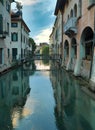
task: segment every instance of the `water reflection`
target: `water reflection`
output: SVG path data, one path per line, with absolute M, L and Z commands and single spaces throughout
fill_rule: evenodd
M 80 86 L 80 81 L 77 80 L 72 76 L 63 70 L 64 69 L 57 68 L 55 72 L 53 69 L 52 69 L 50 77 L 54 91 L 54 96 L 56 101 L 55 114 L 56 120 L 56 124 L 58 128 L 58 130 L 95 130 L 95 122 L 94 124 L 95 116 L 95 101 L 92 99 L 82 91 L 81 87 L 85 86 L 81 82 L 82 86 Z
M 0 130 L 12 130 L 16 127 L 18 122 L 16 122 L 25 116 L 25 114 L 28 114 L 28 112 L 27 110 L 23 110 L 23 105 L 24 107 L 27 97 L 28 93 L 30 92 L 29 79 L 29 75 L 32 75 L 34 72 L 34 64 L 27 64 L 29 65 L 24 65 L 21 67 L 12 71 L 1 77 L 0 78 Z
M 51 70 L 50 69 L 49 63 L 42 62 L 45 60 L 37 60 L 35 61 L 36 69 L 37 70 L 45 70 L 43 71 L 47 70 Z
M 85 85 L 84 84 L 77 80 L 72 76 L 66 72 L 62 69 L 59 68 L 53 63 L 51 66 L 50 70 L 51 71 L 47 71 L 47 67 L 50 67 L 50 66 L 44 66 L 42 62 L 38 62 L 37 60 L 36 65 L 30 63 L 32 62 L 25 64 L 19 68 L 14 70 L 7 74 L 1 77 L 0 78 L 0 130 L 95 130 L 95 122 L 94 124 L 95 116 L 95 101 L 93 100 L 83 92 L 81 88 Z M 45 69 L 45 71 L 35 71 L 35 69 Z M 55 68 L 54 69 L 53 65 L 56 67 L 58 68 Z M 31 87 L 31 92 L 30 90 Z
M 49 60 L 42 60 L 42 63 L 45 65 L 49 65 Z

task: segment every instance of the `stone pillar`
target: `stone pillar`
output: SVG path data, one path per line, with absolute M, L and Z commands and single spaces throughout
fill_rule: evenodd
M 94 50 L 93 61 L 92 68 L 91 79 L 89 79 L 95 83 L 95 48 L 94 46 Z
M 75 67 L 74 71 L 74 75 L 77 76 L 81 75 L 80 74 L 81 69 L 82 59 L 85 55 L 85 49 L 83 45 L 82 46 L 82 42 L 81 41 L 78 47 L 77 45 L 77 58 Z
M 75 76 L 79 76 L 80 74 L 81 65 L 82 61 L 79 57 L 76 61 L 75 69 L 74 70 L 74 74 Z
M 69 46 L 69 55 L 68 64 L 67 62 L 66 70 L 70 70 L 71 68 L 71 64 L 72 52 L 71 43 Z

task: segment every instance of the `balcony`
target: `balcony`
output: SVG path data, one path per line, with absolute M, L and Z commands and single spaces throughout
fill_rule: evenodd
M 0 38 L 5 39 L 6 37 L 7 34 L 8 36 L 8 32 L 4 31 L 6 32 L 4 32 L 0 30 Z
M 77 34 L 77 25 L 76 27 L 77 22 L 77 18 L 75 17 L 71 17 L 73 18 L 70 18 L 64 26 L 64 33 L 70 37 L 73 35 Z
M 89 1 L 88 9 L 92 8 L 91 7 L 95 5 L 95 0 L 89 0 Z

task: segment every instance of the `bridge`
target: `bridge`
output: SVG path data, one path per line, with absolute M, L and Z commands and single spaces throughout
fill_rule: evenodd
M 45 55 L 41 54 L 37 54 L 33 56 L 32 59 L 35 60 L 61 60 L 61 59 L 60 55 L 56 54 L 57 55 L 53 54 L 55 55 Z

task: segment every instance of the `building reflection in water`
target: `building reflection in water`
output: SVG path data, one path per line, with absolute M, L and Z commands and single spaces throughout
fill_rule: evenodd
M 82 91 L 81 86 L 82 88 L 85 84 L 78 80 L 77 80 L 72 76 L 62 69 L 59 68 L 53 69 L 53 63 L 51 66 L 51 72 L 50 77 L 52 84 L 54 92 L 55 102 L 56 100 L 55 114 L 56 120 L 56 124 L 58 128 L 58 130 L 94 130 L 95 128 L 95 122 L 94 124 L 95 116 L 95 101 L 92 99 Z
M 33 74 L 34 72 L 35 65 L 31 63 L 27 64 L 25 64 L 19 68 L 11 71 L 12 72 L 10 72 L 6 74 L 1 77 L 0 78 L 0 130 L 12 130 L 17 124 L 17 118 L 21 119 L 22 117 L 23 119 L 23 107 L 25 104 L 27 97 L 28 93 L 30 92 L 29 81 L 29 75 Z

